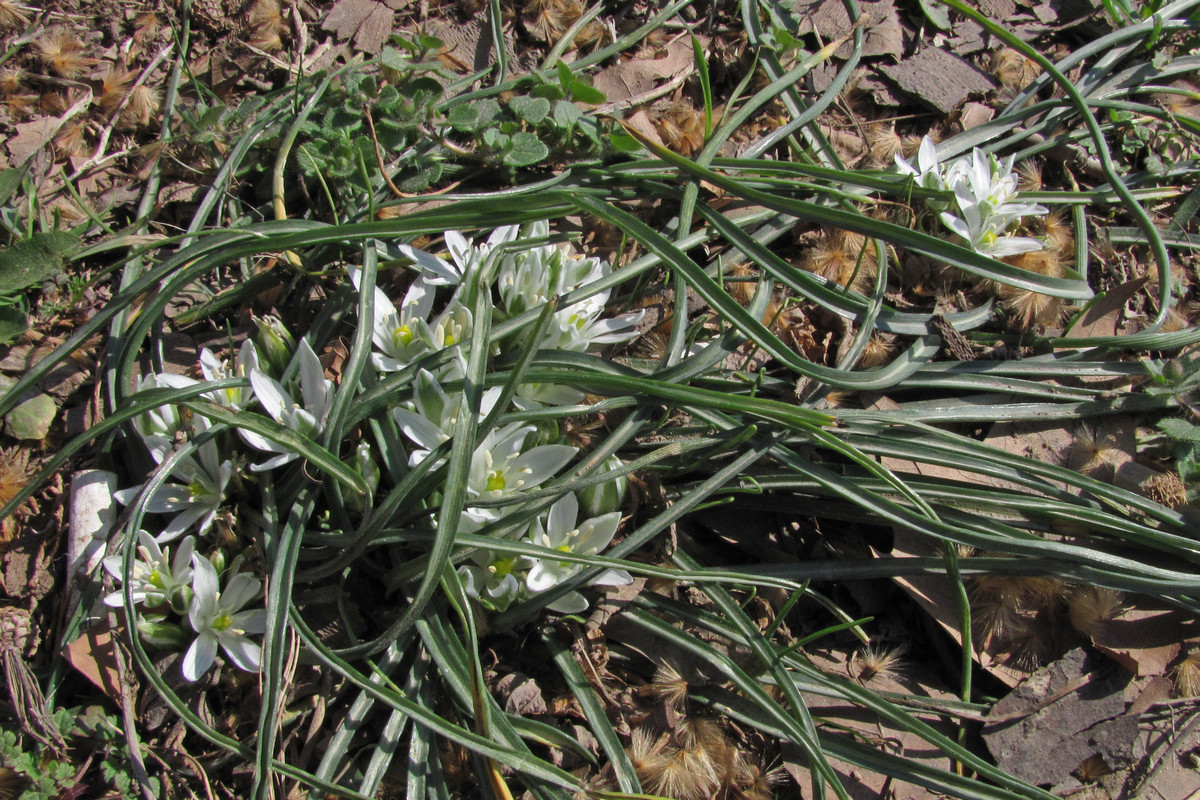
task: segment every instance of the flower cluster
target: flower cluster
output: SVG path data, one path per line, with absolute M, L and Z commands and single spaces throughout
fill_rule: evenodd
M 482 243 L 471 245 L 458 232 L 446 232 L 447 260 L 406 245 L 400 250 L 419 270 L 398 311 L 382 291 L 376 288 L 373 364 L 382 372 L 398 370 L 429 354 L 461 343 L 471 321 L 460 293 L 470 290 L 495 291 L 495 309 L 501 317 L 512 318 L 566 295 L 584 295 L 556 311 L 540 348 L 582 352 L 593 346 L 622 341 L 634 336 L 641 313 L 613 319 L 604 315 L 610 292 L 594 285 L 610 276 L 610 265 L 597 258 L 574 258 L 553 244 L 519 248 L 515 242 L 548 239 L 549 225 L 543 221 L 519 230 L 515 225 L 497 229 Z M 528 424 L 506 423 L 486 432 L 472 453 L 467 483 L 468 506 L 459 520 L 459 529 L 470 532 L 501 524 L 512 508 L 528 493 L 558 475 L 577 454 L 577 448 L 561 442 L 555 431 Z M 517 601 L 546 591 L 580 572 L 579 563 L 506 555 L 500 542 L 495 550 L 478 549 L 458 572 L 467 593 L 489 609 L 502 610 Z M 592 556 L 607 547 L 618 529 L 624 479 L 614 479 L 587 492 L 589 518 L 579 521 L 579 499 L 568 493 L 526 526 L 525 541 L 563 552 Z M 463 377 L 462 358 L 456 358 L 437 372 L 418 369 L 411 402 L 391 410 L 398 427 L 413 445 L 408 463 L 418 465 L 452 437 L 461 405 L 461 392 L 447 390 L 443 384 Z M 577 404 L 584 395 L 564 386 L 528 384 L 518 387 L 512 402 L 518 410 Z M 581 594 L 573 591 L 549 606 L 559 612 L 580 611 L 588 605 Z M 431 319 L 433 286 L 456 287 L 443 312 Z M 629 582 L 629 573 L 608 569 L 591 582 L 605 585 Z M 494 412 L 500 389 L 489 390 L 482 396 L 481 418 Z M 492 357 L 503 358 L 509 341 L 487 342 Z M 479 287 L 475 278 L 487 267 L 495 276 L 493 285 Z M 461 324 L 451 328 L 445 321 L 457 315 Z M 359 286 L 361 274 L 351 271 L 352 280 Z
M 305 440 L 316 441 L 325 430 L 336 392 L 310 342 L 296 339 L 278 319 L 257 317 L 258 336 L 243 343 L 229 362 L 206 348 L 198 359 L 202 378 L 152 373 L 139 380 L 138 390 L 196 388 L 200 397 L 237 414 L 233 432 L 214 428 L 205 416 L 168 404 L 158 405 L 134 420 L 132 427 L 153 462 L 166 471 L 159 480 L 121 490 L 115 496 L 162 521 L 157 533 L 138 531 L 136 557 L 128 564 L 119 555 L 105 560 L 106 571 L 125 586 L 104 598 L 109 606 L 138 605 L 138 629 L 144 641 L 183 651 L 182 670 L 187 680 L 198 680 L 222 652 L 229 662 L 249 672 L 261 669 L 259 636 L 265 629 L 262 581 L 239 569 L 240 556 L 226 569 L 225 550 L 241 536 L 233 511 L 254 506 L 250 492 L 269 473 L 299 461 L 300 453 L 266 435 L 268 418 Z M 408 448 L 402 458 L 383 458 L 393 479 L 401 464 L 431 472 L 442 467 L 465 404 L 462 387 L 473 330 L 472 309 L 485 291 L 501 321 L 536 311 L 549 302 L 560 302 L 541 341 L 531 342 L 525 330 L 479 344 L 499 369 L 516 355 L 516 347 L 575 351 L 632 338 L 640 315 L 608 316 L 610 264 L 597 258 L 579 258 L 551 243 L 547 222 L 524 227 L 504 226 L 476 244 L 454 230 L 444 233 L 445 257 L 404 244 L 390 247 L 389 256 L 412 265 L 414 273 L 398 308 L 381 288 L 375 287 L 371 361 L 378 379 L 405 369 L 413 369 L 412 398 L 389 411 Z M 576 578 L 583 565 L 553 557 L 554 552 L 586 557 L 606 549 L 618 531 L 625 481 L 618 476 L 539 507 L 529 494 L 561 475 L 579 452 L 559 431 L 552 409 L 582 404 L 585 395 L 569 387 L 530 383 L 515 387 L 509 407 L 497 409 L 501 388 L 483 392 L 478 421 L 490 420 L 471 452 L 464 509 L 456 522 L 461 531 L 497 537 L 495 549 L 476 548 L 458 573 L 466 591 L 488 609 L 501 609 Z M 345 447 L 347 466 L 363 478 L 371 493 L 343 495 L 346 511 L 368 512 L 383 473 L 368 440 L 361 437 Z M 503 547 L 515 537 L 545 550 L 544 557 L 511 557 Z M 588 601 L 572 590 L 549 606 L 560 613 L 583 610 Z M 622 570 L 605 570 L 590 582 L 603 585 L 626 583 L 632 578 Z M 505 417 L 503 413 L 542 411 L 538 425 Z M 209 389 L 205 384 L 232 378 L 245 379 L 236 385 Z M 350 269 L 353 283 L 361 287 L 361 271 Z M 604 469 L 619 470 L 622 462 L 612 458 Z M 437 490 L 428 502 L 436 510 Z
M 966 241 L 976 252 L 996 258 L 1041 250 L 1045 247 L 1039 240 L 1007 233 L 1023 216 L 1047 213 L 1047 209 L 1039 204 L 1014 202 L 1017 196 L 1017 177 L 1013 169 L 1013 156 L 1000 160 L 977 149 L 945 166 L 938 164 L 935 143 L 926 135 L 920 145 L 915 166 L 898 155 L 894 159 L 901 172 L 913 178 L 915 183 L 922 188 L 953 193 L 953 205 L 938 201 L 929 203 L 946 227 Z
M 145 640 L 166 647 L 187 648 L 182 668 L 186 679 L 195 680 L 213 664 L 219 648 L 236 666 L 249 671 L 259 670 L 259 645 L 249 637 L 262 633 L 266 615 L 261 605 L 245 608 L 262 595 L 261 581 L 234 568 L 220 571 L 215 564 L 224 564 L 224 553 L 215 546 L 206 548 L 208 555 L 197 551 L 197 539 L 213 538 L 215 523 L 226 514 L 247 460 L 229 435 L 216 436 L 205 416 L 182 414 L 178 407 L 164 403 L 135 419 L 132 426 L 155 464 L 173 463 L 172 472 L 144 498 L 144 511 L 167 517 L 157 536 L 141 530 L 129 585 L 105 598 L 109 606 L 120 606 L 124 592 L 145 611 L 139 618 L 139 630 Z M 248 379 L 249 385 L 205 392 L 202 397 L 238 412 L 263 411 L 277 422 L 309 438 L 319 434 L 332 404 L 333 389 L 308 341 L 297 342 L 277 318 L 258 319 L 258 339 L 244 341 L 231 365 L 206 348 L 200 353 L 199 368 L 206 383 L 236 377 Z M 240 427 L 240 440 L 271 458 L 248 467 L 251 473 L 274 469 L 297 459 L 299 455 L 252 431 Z M 137 390 L 200 387 L 201 381 L 177 374 L 149 374 L 139 380 Z M 144 484 L 116 491 L 115 499 L 130 505 L 147 490 Z M 105 560 L 106 570 L 118 581 L 125 579 L 120 556 Z M 192 453 L 176 453 L 176 444 L 193 441 Z M 173 559 L 163 544 L 179 540 Z M 281 380 L 284 374 L 296 375 L 290 382 Z

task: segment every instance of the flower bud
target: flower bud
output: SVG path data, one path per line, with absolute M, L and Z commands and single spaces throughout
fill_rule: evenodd
M 271 314 L 263 317 L 252 317 L 259 329 L 255 342 L 260 362 L 265 368 L 267 372 L 277 378 L 281 376 L 292 359 L 296 349 L 296 340 L 280 320 Z
M 366 510 L 372 504 L 374 493 L 378 486 L 380 478 L 380 471 L 372 456 L 372 451 L 369 442 L 363 441 L 358 444 L 350 459 L 348 465 L 361 476 L 369 487 L 369 493 L 361 494 L 352 490 L 345 492 L 344 503 L 349 510 L 360 513 Z
M 183 631 L 177 624 L 165 622 L 165 618 L 158 615 L 146 615 L 139 618 L 137 625 L 139 634 L 144 642 L 158 648 L 179 650 L 186 646 L 188 640 Z
M 624 500 L 628 483 L 626 475 L 620 475 L 607 481 L 579 490 L 577 496 L 581 506 L 588 516 L 593 517 L 620 510 Z M 599 473 L 616 471 L 625 465 L 619 457 L 613 455 L 598 469 Z

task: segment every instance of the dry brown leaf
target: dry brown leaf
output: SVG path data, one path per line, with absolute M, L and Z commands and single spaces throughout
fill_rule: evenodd
M 539 686 L 533 679 L 522 673 L 511 673 L 501 678 L 498 682 L 496 688 L 502 699 L 505 711 L 520 716 L 533 716 L 545 714 L 547 710 L 547 705 Z
M 680 38 L 668 45 L 664 51 L 658 51 L 660 58 L 633 58 L 622 61 L 605 68 L 595 75 L 592 85 L 605 94 L 607 103 L 612 104 L 643 97 L 659 86 L 660 81 L 669 80 L 690 73 L 694 67 L 694 54 L 690 40 Z
M 324 29 L 332 32 L 341 39 L 353 40 L 356 49 L 373 54 L 379 53 L 385 41 L 392 32 L 395 15 L 393 6 L 377 0 L 339 0 L 330 10 L 321 24 Z
M 100 622 L 68 645 L 66 649 L 67 658 L 73 667 L 99 688 L 115 702 L 120 703 L 122 695 L 111 630 L 106 622 Z
M 1098 649 L 1137 676 L 1163 676 L 1180 652 L 1181 644 L 1186 638 L 1197 635 L 1196 620 L 1174 610 L 1133 607 L 1127 609 L 1113 619 L 1099 621 L 1091 633 L 1092 642 Z
M 1089 338 L 1101 336 L 1113 336 L 1123 333 L 1124 311 L 1126 304 L 1146 284 L 1147 278 L 1143 276 L 1116 286 L 1109 290 L 1092 304 L 1085 313 L 1079 316 L 1066 333 L 1067 338 Z
M 58 119 L 51 117 L 43 117 L 16 125 L 17 134 L 7 140 L 7 147 L 13 163 L 23 163 L 54 138 L 61 125 Z

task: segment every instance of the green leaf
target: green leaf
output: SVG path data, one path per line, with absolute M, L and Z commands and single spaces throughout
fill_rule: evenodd
M 53 231 L 37 234 L 0 251 L 0 293 L 12 293 L 40 283 L 60 271 L 65 257 L 80 246 L 79 236 L 63 231 Z
M 541 162 L 549 156 L 549 148 L 533 133 L 523 131 L 514 134 L 511 139 L 509 151 L 505 153 L 503 159 L 504 163 L 510 166 L 517 167 L 529 166 Z
M 28 328 L 28 321 L 26 316 L 20 309 L 10 306 L 0 307 L 0 345 L 7 344 L 13 341 L 24 333 Z
M 384 47 L 380 55 L 380 63 L 386 68 L 397 71 L 402 71 L 411 66 L 411 62 L 406 59 L 399 51 L 391 47 Z
M 11 168 L 0 171 L 0 204 L 7 203 L 20 184 L 26 170 L 20 168 Z
M 1169 418 L 1158 421 L 1157 427 L 1174 440 L 1184 442 L 1200 443 L 1200 426 L 1194 425 L 1183 419 L 1175 418 Z
M 645 151 L 639 141 L 622 130 L 614 128 L 609 135 L 610 142 L 617 151 L 630 154 Z
M 554 122 L 557 126 L 565 131 L 572 129 L 581 117 L 582 113 L 578 107 L 572 103 L 561 100 L 554 103 L 552 115 Z
M 508 104 L 510 109 L 515 116 L 533 125 L 540 123 L 548 116 L 551 110 L 551 102 L 544 98 L 521 95 L 512 98 Z
M 570 91 L 571 97 L 576 101 L 596 105 L 606 102 L 606 95 L 598 89 L 580 79 L 576 78 L 570 86 Z
M 482 138 L 483 144 L 490 149 L 499 151 L 508 148 L 510 137 L 496 128 L 488 128 L 483 131 Z
M 951 30 L 951 23 L 946 9 L 939 5 L 938 0 L 919 0 L 920 7 L 930 23 L 940 30 L 947 31 Z
M 534 88 L 531 93 L 535 96 L 539 97 L 543 97 L 550 100 L 562 100 L 566 95 L 565 91 L 560 87 L 552 84 L 544 84 Z

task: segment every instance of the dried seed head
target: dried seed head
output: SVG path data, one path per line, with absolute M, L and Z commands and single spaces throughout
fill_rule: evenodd
M 907 648 L 903 645 L 889 649 L 879 645 L 872 644 L 863 648 L 851 662 L 851 670 L 856 672 L 855 676 L 861 683 L 865 683 L 877 677 L 894 678 L 901 666 L 900 659 Z
M 29 13 L 35 10 L 19 4 L 10 0 L 0 0 L 0 29 L 22 28 L 28 24 L 30 20 Z
M 673 102 L 660 114 L 655 123 L 657 131 L 667 146 L 684 156 L 691 156 L 702 148 L 705 140 L 703 114 L 686 101 L 678 100 Z
M 1189 500 L 1186 486 L 1176 472 L 1169 471 L 1160 473 L 1146 483 L 1144 489 L 1145 495 L 1154 501 L 1171 508 L 1179 508 L 1188 504 Z
M 1091 586 L 1084 586 L 1076 589 L 1072 594 L 1069 601 L 1069 617 L 1072 625 L 1080 634 L 1092 638 L 1102 633 L 1107 623 L 1117 617 L 1124 607 L 1122 593 L 1105 587 Z
M 139 14 L 134 20 L 135 29 L 133 35 L 133 40 L 140 43 L 152 39 L 158 32 L 160 28 L 160 22 L 156 13 L 151 11 Z
M 881 168 L 890 167 L 894 162 L 895 156 L 903 154 L 904 142 L 891 125 L 884 123 L 877 123 L 869 126 L 867 135 L 871 158 L 874 164 Z
M 731 747 L 720 724 L 712 718 L 692 716 L 681 720 L 675 732 L 675 736 L 682 748 L 705 750 L 714 762 L 722 760 L 726 753 Z
M 709 800 L 718 788 L 717 765 L 710 753 L 701 748 L 678 748 L 668 747 L 663 750 L 658 774 L 650 776 L 646 784 L 650 792 L 679 800 Z
M 1073 258 L 1074 250 L 1074 232 L 1073 227 L 1067 216 L 1067 211 L 1060 207 L 1052 210 L 1044 216 L 1037 220 L 1052 248 L 1065 258 Z
M 890 362 L 897 352 L 897 347 L 894 334 L 880 331 L 876 331 L 871 334 L 864 348 L 858 364 L 863 368 L 872 368 L 882 366 Z
M 669 735 L 665 733 L 660 734 L 647 726 L 643 725 L 633 730 L 627 752 L 640 780 L 647 783 L 661 771 L 663 763 L 663 752 L 667 747 L 669 740 Z
M 144 83 L 133 88 L 129 93 L 129 101 L 121 115 L 122 123 L 131 127 L 140 128 L 148 126 L 152 118 L 159 110 L 160 102 L 159 93 Z
M 1030 191 L 1040 191 L 1043 187 L 1042 166 L 1040 162 L 1032 159 L 1023 162 L 1017 166 L 1016 171 L 1018 178 L 1018 182 L 1017 186 L 1018 190 L 1023 192 Z
M 60 155 L 69 157 L 88 155 L 88 150 L 86 136 L 87 123 L 72 121 L 63 126 L 53 140 L 56 149 Z
M 664 661 L 657 668 L 654 676 L 654 680 L 643 689 L 644 693 L 661 701 L 678 711 L 682 711 L 686 703 L 688 694 L 688 683 L 674 666 L 670 662 Z
M 255 0 L 248 10 L 247 15 L 251 33 L 249 43 L 263 50 L 272 51 L 282 48 L 284 39 L 289 33 L 288 23 L 283 15 L 279 0 Z
M 3 101 L 10 114 L 14 117 L 22 117 L 32 112 L 34 108 L 38 106 L 40 98 L 37 94 L 14 94 L 5 96 Z
M 35 46 L 43 63 L 58 76 L 70 79 L 78 77 L 95 64 L 96 60 L 84 55 L 82 42 L 72 33 L 66 29 L 58 28 L 50 31 L 35 41 Z
M 1090 475 L 1110 469 L 1120 463 L 1124 454 L 1120 449 L 1117 440 L 1110 434 L 1100 434 L 1098 430 L 1083 424 L 1075 430 L 1075 438 L 1069 454 L 1069 465 L 1080 472 Z
M 806 270 L 820 275 L 828 280 L 857 291 L 865 291 L 874 279 L 877 266 L 874 244 L 867 241 L 863 235 L 836 229 L 831 231 L 822 231 L 814 244 L 807 252 L 800 266 Z
M 759 764 L 748 759 L 741 759 L 739 767 L 733 777 L 731 797 L 741 800 L 771 800 L 776 796 L 775 787 L 786 781 L 786 774 L 781 769 L 767 770 Z
M 97 75 L 100 85 L 99 105 L 106 111 L 112 113 L 124 100 L 129 85 L 138 73 L 128 70 L 115 63 L 110 63 L 101 68 Z
M 1055 610 L 1065 591 L 1062 581 L 1050 578 L 998 575 L 981 575 L 972 579 L 969 594 L 976 625 L 983 641 L 1000 640 L 1013 641 L 1019 638 L 1028 627 L 1029 620 L 1035 613 Z
M 1191 648 L 1180 662 L 1173 668 L 1172 673 L 1175 694 L 1180 697 L 1195 697 L 1200 696 L 1200 649 Z
M 1063 306 L 1061 299 L 1018 287 L 1003 284 L 998 286 L 997 291 L 1005 306 L 1013 312 L 1017 325 L 1026 330 L 1036 325 L 1047 326 L 1056 324 L 1062 316 Z M 1062 277 L 1064 273 L 1062 262 L 1058 252 L 1044 248 L 1043 250 L 1015 255 L 1001 260 L 1021 269 L 1050 277 Z
M 726 272 L 727 279 L 724 285 L 728 294 L 744 306 L 749 304 L 755 293 L 757 286 L 755 280 L 759 273 L 748 263 L 742 262 L 729 267 Z
M 1022 88 L 1040 74 L 1041 68 L 1022 54 L 1011 48 L 1004 47 L 992 53 L 990 64 L 990 70 L 1004 86 L 1014 88 Z
M 11 65 L 0 68 L 0 94 L 6 97 L 17 94 L 24 88 L 28 75 L 24 69 L 14 65 Z

